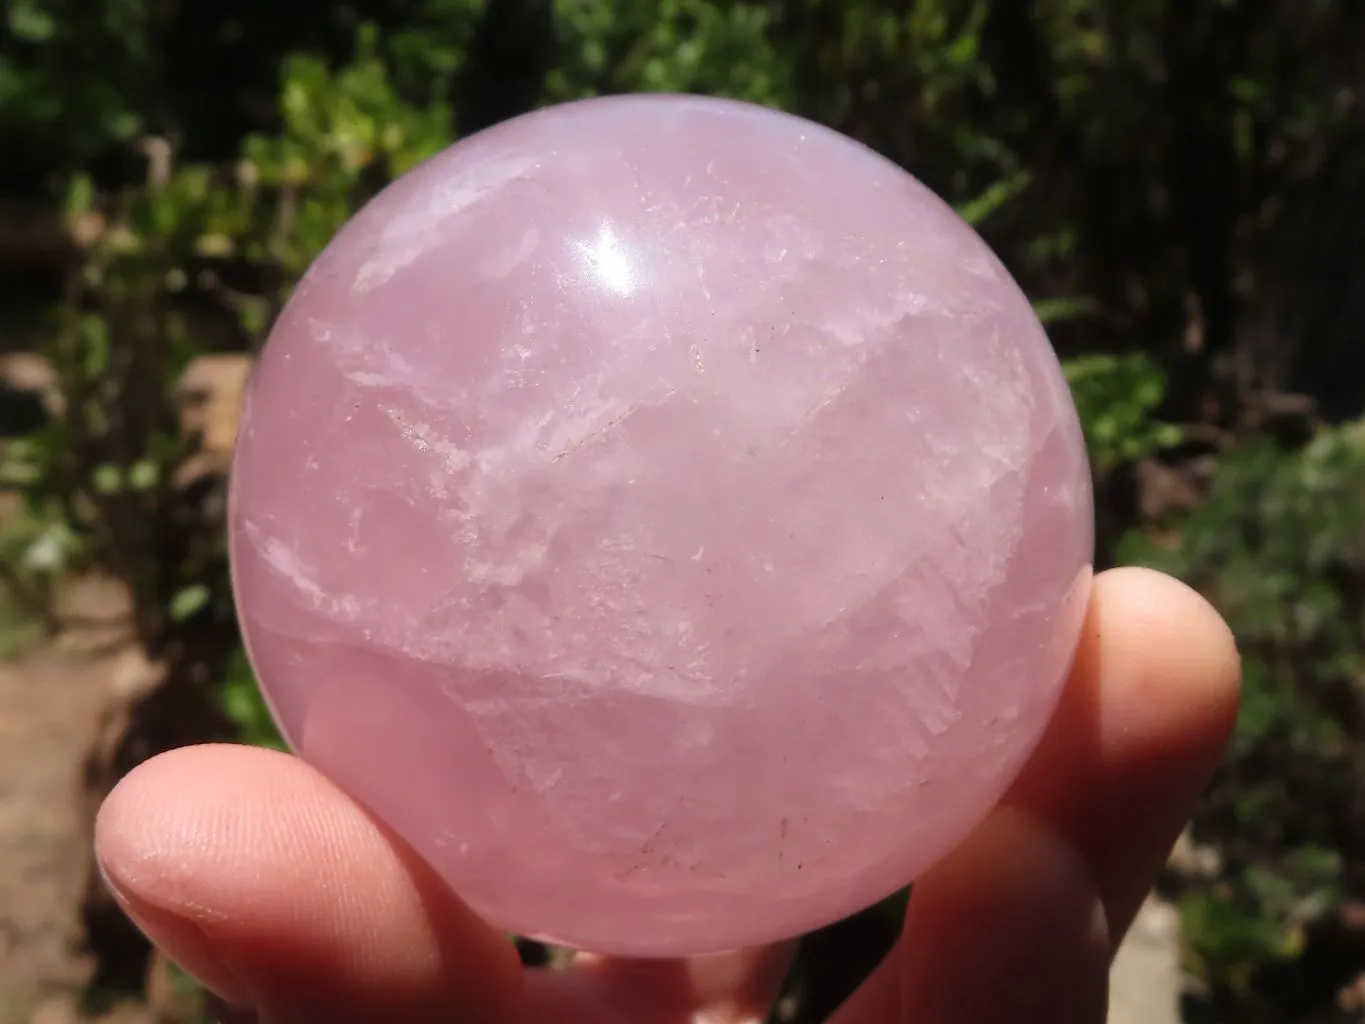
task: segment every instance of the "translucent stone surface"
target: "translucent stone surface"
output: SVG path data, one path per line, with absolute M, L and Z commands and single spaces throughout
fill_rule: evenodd
M 275 714 L 294 748 L 399 831 L 479 911 L 501 927 L 607 953 L 672 956 L 752 944 L 820 926 L 892 892 L 944 855 L 1001 795 L 1041 735 L 1073 653 L 1090 580 L 1092 505 L 1082 434 L 1056 359 L 1024 296 L 981 240 L 922 185 L 866 149 L 811 123 L 744 105 L 695 98 L 637 97 L 593 101 L 529 115 L 464 141 L 394 184 L 346 226 L 309 272 L 277 324 L 249 388 L 234 476 L 231 524 L 236 590 L 252 657 Z

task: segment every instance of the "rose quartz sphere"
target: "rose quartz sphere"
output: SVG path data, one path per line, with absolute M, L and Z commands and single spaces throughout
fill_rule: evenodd
M 755 106 L 695 97 L 637 96 L 588 101 L 526 115 L 464 140 L 394 183 L 350 221 L 311 268 L 277 322 L 249 387 L 232 485 L 230 524 L 236 590 L 249 650 L 272 710 L 293 748 L 403 837 L 475 909 L 500 928 L 598 952 L 644 956 L 695 954 L 766 942 L 822 926 L 894 892 L 946 854 L 999 800 L 1045 730 L 1073 656 L 1089 592 L 1093 513 L 1087 457 L 1068 387 L 1030 303 L 980 238 L 940 200 L 892 163 L 829 129 Z

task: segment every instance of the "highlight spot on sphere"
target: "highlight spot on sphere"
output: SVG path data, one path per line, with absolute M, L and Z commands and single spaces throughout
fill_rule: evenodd
M 979 236 L 919 182 L 866 148 L 805 120 L 736 102 L 680 96 L 631 96 L 580 102 L 526 115 L 464 140 L 392 184 L 345 227 L 309 271 L 276 324 L 250 384 L 233 475 L 230 520 L 235 587 L 250 654 L 273 712 L 293 748 L 399 832 L 475 909 L 501 928 L 610 954 L 669 957 L 754 945 L 819 927 L 894 892 L 945 855 L 1000 797 L 1042 735 L 1072 659 L 1089 590 L 1094 520 L 1088 466 L 1075 409 L 1048 340 L 1025 297 Z

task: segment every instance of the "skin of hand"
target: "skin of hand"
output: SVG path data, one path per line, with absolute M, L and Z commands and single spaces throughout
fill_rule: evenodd
M 103 805 L 96 828 L 97 859 L 113 892 L 147 935 L 226 1003 L 221 1019 L 281 1024 L 737 1024 L 761 1021 L 783 978 L 792 945 L 688 961 L 629 962 L 581 955 L 566 970 L 522 970 L 510 943 L 486 926 L 397 838 L 300 759 L 247 747 L 204 746 L 173 751 L 146 762 L 123 780 Z M 998 1021 L 1104 1024 L 1109 962 L 1221 756 L 1237 712 L 1240 671 L 1234 639 L 1212 606 L 1184 585 L 1149 570 L 1119 569 L 1098 575 L 1076 662 L 1057 713 L 1033 758 L 999 808 L 943 862 L 916 882 L 900 941 L 830 1024 L 972 1024 Z

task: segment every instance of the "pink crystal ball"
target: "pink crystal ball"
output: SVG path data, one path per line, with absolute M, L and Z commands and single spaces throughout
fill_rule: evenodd
M 466 139 L 402 177 L 356 215 L 311 267 L 277 322 L 249 386 L 232 484 L 230 523 L 236 595 L 251 656 L 273 713 L 292 747 L 406 840 L 475 909 L 500 928 L 606 954 L 671 957 L 748 946 L 812 930 L 893 893 L 945 855 L 1004 794 L 1048 724 L 1075 650 L 1091 581 L 1093 512 L 1086 450 L 1066 381 L 1030 304 L 990 249 L 951 209 L 901 169 L 846 137 L 798 118 L 741 103 L 682 96 L 629 96 L 575 103 L 523 116 Z

